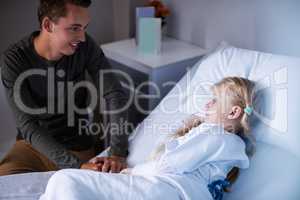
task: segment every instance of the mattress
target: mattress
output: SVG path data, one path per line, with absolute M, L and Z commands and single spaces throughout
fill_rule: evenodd
M 35 173 L 30 173 L 13 175 L 5 176 L 0 177 L 0 199 L 3 200 L 35 200 L 39 199 L 39 197 L 44 191 L 46 187 L 48 180 L 54 173 L 55 172 L 37 172 Z

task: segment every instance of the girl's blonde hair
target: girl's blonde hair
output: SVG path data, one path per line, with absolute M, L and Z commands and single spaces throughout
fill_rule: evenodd
M 239 134 L 246 134 L 250 132 L 250 118 L 251 113 L 244 112 L 246 108 L 250 108 L 252 111 L 254 108 L 254 89 L 255 83 L 245 78 L 239 77 L 227 77 L 218 82 L 213 86 L 217 89 L 221 89 L 225 92 L 227 100 L 233 105 L 235 105 L 239 106 L 243 109 L 243 113 L 241 119 L 240 118 Z

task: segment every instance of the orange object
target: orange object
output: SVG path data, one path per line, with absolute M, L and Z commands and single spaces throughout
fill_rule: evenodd
M 170 15 L 170 10 L 159 0 L 151 0 L 147 6 L 151 6 L 155 8 L 155 16 L 160 18 L 164 18 Z

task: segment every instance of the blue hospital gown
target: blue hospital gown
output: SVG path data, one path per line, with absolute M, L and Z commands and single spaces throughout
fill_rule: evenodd
M 220 125 L 204 123 L 192 129 L 184 136 L 168 141 L 165 146 L 165 151 L 158 160 L 138 165 L 132 169 L 132 173 L 142 175 L 154 175 L 176 188 L 180 192 L 183 199 L 196 199 L 205 195 L 207 199 L 211 199 L 211 195 L 208 190 L 207 185 L 213 181 L 225 179 L 229 171 L 234 167 L 238 167 L 244 169 L 249 167 L 249 159 L 246 153 L 246 147 L 244 141 L 238 136 L 224 130 Z

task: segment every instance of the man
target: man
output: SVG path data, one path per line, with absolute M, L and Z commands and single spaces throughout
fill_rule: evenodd
M 9 103 L 15 116 L 18 132 L 16 143 L 0 163 L 0 175 L 40 171 L 48 171 L 66 168 L 79 168 L 110 172 L 118 172 L 126 166 L 126 160 L 128 144 L 128 136 L 123 129 L 122 122 L 126 121 L 127 117 L 126 108 L 122 111 L 109 114 L 109 123 L 119 125 L 119 130 L 109 128 L 111 137 L 109 157 L 89 159 L 95 156 L 94 145 L 95 141 L 87 129 L 81 130 L 79 122 L 84 119 L 88 119 L 88 114 L 79 111 L 74 114 L 69 110 L 85 110 L 88 100 L 95 94 L 80 84 L 75 85 L 86 80 L 85 71 L 89 74 L 95 87 L 99 90 L 99 81 L 103 83 L 102 96 L 106 103 L 107 111 L 113 111 L 123 108 L 126 103 L 127 98 L 120 84 L 112 73 L 103 74 L 103 80 L 100 80 L 100 74 L 102 70 L 109 70 L 110 67 L 102 51 L 89 35 L 84 33 L 90 20 L 88 8 L 91 4 L 91 0 L 40 0 L 38 14 L 41 30 L 33 33 L 5 51 L 3 56 L 2 81 L 6 91 Z M 99 110 L 94 106 L 94 112 L 99 114 Z M 97 101 L 99 107 L 99 94 Z

